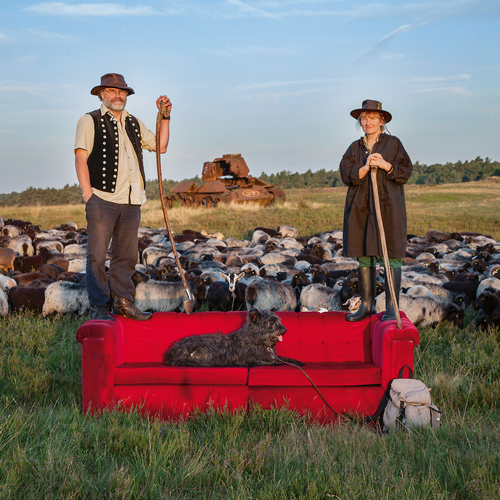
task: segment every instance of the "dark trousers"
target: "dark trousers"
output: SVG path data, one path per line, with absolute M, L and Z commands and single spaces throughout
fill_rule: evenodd
M 110 300 L 110 286 L 113 297 L 121 297 L 132 300 L 135 289 L 132 278 L 138 258 L 138 231 L 140 223 L 141 214 L 139 205 L 133 205 L 117 204 L 105 201 L 93 194 L 86 205 L 87 231 L 88 235 L 87 246 L 86 283 L 89 300 L 91 305 L 104 305 Z M 110 241 L 111 245 L 110 251 L 109 286 L 105 268 L 105 262 Z

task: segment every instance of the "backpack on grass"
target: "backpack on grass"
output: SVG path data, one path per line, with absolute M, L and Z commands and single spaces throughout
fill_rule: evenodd
M 395 428 L 403 428 L 410 429 L 414 427 L 430 426 L 435 430 L 439 429 L 441 413 L 436 406 L 432 403 L 429 388 L 420 380 L 413 379 L 413 373 L 410 367 L 406 365 L 399 371 L 399 377 L 392 380 L 388 393 L 386 393 L 376 413 L 378 416 L 384 409 L 383 420 L 383 431 L 386 432 Z M 402 378 L 404 369 L 408 367 L 410 378 Z

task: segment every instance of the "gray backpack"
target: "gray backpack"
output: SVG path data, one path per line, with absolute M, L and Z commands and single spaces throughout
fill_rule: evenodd
M 373 420 L 380 415 L 383 410 L 382 429 L 385 432 L 397 428 L 401 428 L 410 429 L 416 427 L 429 426 L 435 430 L 439 429 L 441 413 L 436 406 L 431 402 L 430 390 L 422 381 L 414 379 L 412 370 L 407 364 L 399 371 L 399 377 L 392 380 L 391 384 L 374 416 L 368 419 Z M 410 378 L 402 378 L 404 369 L 408 367 Z

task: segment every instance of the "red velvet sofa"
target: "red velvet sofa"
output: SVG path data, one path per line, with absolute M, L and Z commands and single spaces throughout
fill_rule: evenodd
M 163 353 L 173 341 L 187 335 L 219 331 L 227 333 L 240 327 L 246 320 L 247 312 L 206 312 L 190 314 L 165 312 L 153 314 L 152 320 L 140 322 L 117 316 L 114 321 L 90 320 L 78 328 L 77 339 L 82 345 L 83 411 L 93 413 L 105 409 L 138 407 L 142 412 L 168 419 L 190 416 L 194 410 L 206 411 L 211 408 L 234 410 L 251 408 L 254 403 L 266 408 L 286 406 L 303 414 L 307 413 L 319 421 L 332 421 L 335 417 L 300 370 L 291 366 L 236 367 L 220 368 L 167 367 L 162 364 Z M 303 368 L 335 411 L 369 415 L 374 413 L 386 389 L 403 365 L 409 365 L 413 370 L 414 348 L 419 342 L 418 329 L 401 313 L 402 329 L 398 331 L 396 321 L 380 322 L 381 313 L 357 323 L 346 322 L 344 312 L 317 313 L 313 312 L 278 312 L 288 332 L 277 346 L 278 354 L 305 362 Z

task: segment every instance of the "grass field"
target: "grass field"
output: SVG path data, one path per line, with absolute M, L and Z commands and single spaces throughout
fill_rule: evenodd
M 169 218 L 174 232 L 179 233 L 186 229 L 213 232 L 221 231 L 226 237 L 249 238 L 254 227 L 261 226 L 274 228 L 282 224 L 297 227 L 301 236 L 342 228 L 343 214 L 346 188 L 324 188 L 320 189 L 286 190 L 287 202 L 264 208 L 238 205 L 222 206 L 215 209 L 191 209 L 175 207 L 169 211 Z M 423 235 L 430 229 L 445 231 L 473 231 L 491 235 L 498 241 L 500 237 L 500 184 L 483 181 L 470 183 L 428 186 L 409 185 L 405 189 L 406 193 L 409 233 Z M 0 210 L 0 217 L 23 219 L 40 225 L 46 230 L 68 221 L 73 221 L 81 227 L 86 225 L 83 205 L 46 207 L 5 207 Z M 148 201 L 142 210 L 142 225 L 156 228 L 165 226 L 160 201 Z
M 421 341 L 415 352 L 415 375 L 431 387 L 433 400 L 444 413 L 440 432 L 426 429 L 380 435 L 368 426 L 353 422 L 343 425 L 319 426 L 289 411 L 262 411 L 257 408 L 249 414 L 198 414 L 192 420 L 173 423 L 113 412 L 98 419 L 81 415 L 81 346 L 75 340 L 76 329 L 86 318 L 71 317 L 41 318 L 30 313 L 10 315 L 0 321 L 0 499 L 280 499 L 394 500 L 427 499 L 488 500 L 500 498 L 500 331 L 476 331 L 472 324 L 473 312 L 467 309 L 463 331 L 447 324 L 420 330 Z M 288 192 L 289 202 L 269 209 L 230 208 L 205 211 L 174 209 L 170 211 L 176 233 L 188 228 L 222 232 L 227 236 L 246 237 L 254 226 L 294 225 L 304 235 L 341 226 L 345 189 Z M 483 232 L 500 239 L 499 210 L 500 186 L 482 183 L 432 187 L 411 186 L 406 189 L 410 232 L 423 235 L 428 229 Z M 29 211 L 19 208 L 3 210 L 0 216 L 27 219 L 48 229 L 71 219 L 84 227 L 83 207 L 40 207 Z M 143 225 L 155 227 L 163 225 L 159 208 L 149 203 L 143 209 Z

